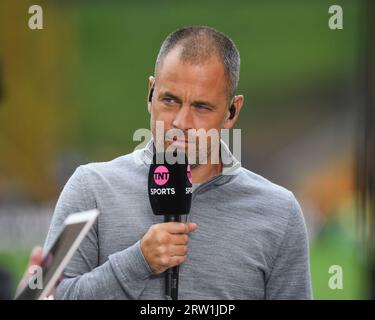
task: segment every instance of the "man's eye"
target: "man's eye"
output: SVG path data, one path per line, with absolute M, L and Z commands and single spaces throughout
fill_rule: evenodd
M 163 101 L 167 104 L 173 104 L 177 102 L 172 98 L 163 98 Z
M 195 105 L 195 108 L 202 111 L 206 111 L 207 109 L 207 111 L 211 109 L 210 108 L 204 105 Z

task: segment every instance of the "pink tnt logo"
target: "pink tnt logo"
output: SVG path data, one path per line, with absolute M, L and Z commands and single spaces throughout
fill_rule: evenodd
M 161 186 L 166 184 L 168 182 L 169 178 L 169 172 L 168 168 L 162 165 L 161 165 L 157 167 L 154 172 L 154 181 L 157 185 Z
M 187 170 L 187 176 L 190 182 L 191 184 L 192 182 L 191 169 L 189 164 L 188 163 Z

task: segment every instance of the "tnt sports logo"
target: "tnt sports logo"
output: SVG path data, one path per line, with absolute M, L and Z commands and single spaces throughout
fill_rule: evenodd
M 153 175 L 154 179 L 154 181 L 158 186 L 162 186 L 164 185 L 168 182 L 170 174 L 168 168 L 162 165 L 159 165 L 155 170 Z
M 190 182 L 191 184 L 192 182 L 191 169 L 189 164 L 188 163 L 187 170 L 187 176 Z

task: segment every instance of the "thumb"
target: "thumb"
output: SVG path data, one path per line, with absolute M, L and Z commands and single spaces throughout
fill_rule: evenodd
M 189 232 L 189 233 L 195 231 L 197 227 L 197 224 L 196 223 L 188 222 L 187 224 Z
M 43 260 L 43 249 L 39 246 L 35 247 L 34 247 L 30 256 L 29 262 L 29 266 L 36 265 L 41 265 L 41 264 Z

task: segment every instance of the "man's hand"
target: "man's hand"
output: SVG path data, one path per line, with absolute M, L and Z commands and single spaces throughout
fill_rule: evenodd
M 35 247 L 34 247 L 30 256 L 27 268 L 18 286 L 16 292 L 16 296 L 20 292 L 29 281 L 29 280 L 32 275 L 32 273 L 30 273 L 30 267 L 35 266 L 41 266 L 43 261 L 43 251 L 42 247 L 37 246 Z M 52 300 L 55 289 L 55 287 L 53 287 L 46 298 L 43 299 L 47 300 Z M 60 278 L 61 280 L 61 275 Z
M 27 268 L 20 282 L 16 291 L 17 293 L 28 283 L 29 279 L 32 275 L 29 271 L 30 266 L 36 266 L 34 265 L 40 266 L 43 260 L 43 250 L 41 247 L 37 246 L 38 247 L 34 247 L 30 256 Z
M 161 273 L 170 268 L 179 265 L 185 261 L 187 257 L 188 248 L 187 245 L 189 238 L 188 234 L 194 231 L 198 226 L 194 223 L 169 222 L 167 223 L 162 223 L 151 226 L 148 231 L 141 240 L 141 249 L 143 254 L 151 269 L 157 274 Z

